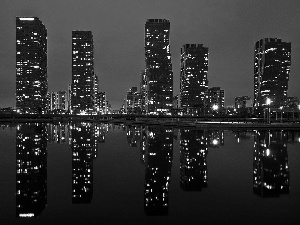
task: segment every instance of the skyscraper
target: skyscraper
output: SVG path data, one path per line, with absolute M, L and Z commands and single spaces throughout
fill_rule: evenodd
M 208 81 L 207 77 L 208 67 L 208 48 L 201 45 L 203 44 L 185 44 L 181 49 L 181 63 L 180 86 L 180 104 L 182 108 L 186 111 L 190 111 L 189 109 L 197 108 L 203 111 L 204 109 L 206 95 L 208 88 Z
M 140 90 L 141 107 L 141 113 L 144 114 L 145 114 L 146 110 L 146 107 L 147 85 L 146 70 L 142 70 L 141 73 Z
M 95 81 L 94 74 L 94 67 L 93 44 L 93 36 L 91 31 L 72 31 L 72 86 L 71 107 L 74 113 L 82 113 L 94 110 L 94 85 Z
M 133 87 L 128 90 L 130 91 L 127 91 L 125 102 L 125 110 L 127 114 L 140 114 L 141 112 L 141 107 L 140 103 L 141 97 L 140 93 L 137 92 L 137 87 Z
M 255 43 L 254 62 L 254 108 L 260 108 L 266 106 L 266 99 L 270 97 L 272 107 L 279 107 L 284 105 L 287 97 L 289 74 L 290 74 L 291 58 L 291 43 L 284 42 L 280 39 L 274 38 L 265 38 L 260 40 Z
M 173 74 L 172 69 L 170 48 L 169 44 L 170 24 L 169 20 L 163 19 L 148 19 L 145 25 L 145 53 L 147 88 L 147 92 L 146 107 L 147 113 L 152 114 L 169 114 L 172 108 L 173 88 Z
M 46 111 L 47 103 L 47 92 L 48 88 L 47 73 L 47 29 L 40 19 L 36 17 L 17 17 L 16 20 L 16 107 L 19 112 L 24 113 L 41 113 Z

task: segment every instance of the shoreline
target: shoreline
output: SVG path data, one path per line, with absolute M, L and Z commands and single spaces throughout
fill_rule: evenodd
M 233 121 L 229 122 L 219 121 L 188 121 L 180 120 L 182 121 L 162 120 L 135 120 L 105 119 L 93 119 L 85 118 L 87 119 L 79 118 L 8 118 L 4 119 L 0 119 L 0 124 L 8 124 L 29 123 L 60 123 L 79 122 L 102 123 L 120 124 L 124 125 L 141 126 L 156 126 L 179 127 L 188 127 L 208 129 L 213 128 L 229 128 L 254 129 L 258 128 L 263 129 L 300 129 L 300 122 L 274 122 L 269 124 L 260 122 L 249 122 Z

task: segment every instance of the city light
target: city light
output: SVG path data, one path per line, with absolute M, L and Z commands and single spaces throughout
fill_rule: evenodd
M 219 143 L 220 142 L 216 139 L 215 139 L 212 141 L 213 145 L 218 145 Z
M 271 99 L 269 98 L 266 99 L 266 104 L 269 105 L 271 104 Z
M 20 18 L 21 21 L 33 21 L 35 19 L 33 18 Z
M 213 110 L 216 111 L 220 108 L 219 107 L 218 105 L 214 104 L 212 107 Z

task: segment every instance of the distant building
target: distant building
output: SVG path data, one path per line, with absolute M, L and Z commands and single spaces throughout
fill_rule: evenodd
M 236 97 L 235 100 L 235 107 L 236 109 L 243 108 L 248 108 L 252 107 L 253 102 L 252 101 L 250 97 L 248 96 L 238 96 L 240 97 Z
M 258 109 L 266 106 L 267 97 L 271 99 L 271 108 L 278 108 L 285 105 L 287 96 L 288 88 L 288 84 L 290 71 L 291 61 L 291 42 L 284 42 L 280 39 L 274 38 L 265 38 L 260 40 L 255 43 L 254 60 L 254 107 Z
M 146 113 L 146 107 L 147 91 L 147 83 L 146 70 L 142 70 L 141 73 L 140 89 L 141 109 L 141 113 L 144 114 Z
M 133 87 L 127 91 L 125 103 L 125 110 L 127 114 L 140 114 L 141 110 L 140 105 L 140 93 L 137 92 L 137 87 Z
M 298 97 L 287 97 L 286 105 L 288 108 L 299 109 L 300 102 Z
M 50 95 L 50 110 L 53 111 L 67 111 L 68 109 L 67 92 L 65 91 L 59 91 L 57 92 L 51 92 Z
M 47 70 L 47 29 L 40 19 L 36 17 L 17 17 L 16 20 L 16 107 L 18 112 L 23 113 L 42 113 L 46 111 L 47 107 L 47 93 L 48 89 Z
M 170 48 L 169 44 L 170 24 L 169 20 L 163 19 L 148 19 L 145 25 L 145 56 L 146 66 L 147 88 L 147 98 L 146 103 L 147 107 L 147 113 L 152 114 L 169 114 L 172 108 L 173 88 L 173 74 L 172 69 Z
M 95 94 L 94 83 L 95 85 L 94 71 L 93 36 L 91 31 L 72 31 L 72 88 L 71 105 L 73 113 L 81 113 L 90 112 L 94 111 L 94 100 Z
M 175 109 L 179 108 L 180 103 L 179 102 L 179 96 L 177 95 L 176 94 L 173 98 L 173 108 Z
M 218 111 L 224 108 L 225 104 L 225 94 L 224 90 L 223 90 L 219 87 L 213 87 L 208 89 L 208 105 L 209 109 L 214 111 Z
M 99 106 L 99 110 L 100 114 L 105 114 L 109 113 L 107 111 L 107 101 L 106 92 L 99 92 L 98 95 Z
M 189 111 L 195 111 L 195 107 L 203 112 L 205 107 L 206 95 L 208 88 L 208 80 L 207 76 L 208 70 L 208 48 L 203 46 L 202 44 L 185 44 L 181 49 L 181 62 L 180 85 L 180 106 L 186 110 L 189 115 Z
M 100 110 L 99 93 L 99 79 L 97 75 L 95 73 L 94 75 L 94 107 L 96 111 L 97 112 L 101 111 Z

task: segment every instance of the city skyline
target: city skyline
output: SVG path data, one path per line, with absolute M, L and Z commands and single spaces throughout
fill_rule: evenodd
M 16 16 L 35 16 L 39 17 L 48 30 L 48 69 L 49 91 L 67 90 L 68 85 L 71 81 L 71 30 L 92 30 L 95 44 L 95 72 L 99 77 L 99 89 L 107 93 L 107 98 L 116 110 L 120 108 L 127 90 L 133 86 L 139 86 L 140 78 L 140 71 L 145 68 L 144 55 L 144 23 L 149 18 L 162 18 L 167 19 L 171 22 L 170 44 L 174 83 L 174 95 L 179 94 L 180 60 L 180 47 L 184 44 L 202 44 L 210 49 L 208 77 L 210 87 L 218 86 L 226 91 L 226 100 L 225 105 L 233 104 L 236 96 L 250 95 L 253 99 L 253 85 L 254 43 L 263 38 L 280 38 L 285 41 L 292 43 L 292 53 L 290 81 L 288 96 L 300 96 L 297 86 L 299 80 L 300 66 L 296 64 L 300 59 L 299 31 L 295 29 L 300 20 L 296 12 L 298 1 L 289 1 L 288 4 L 282 5 L 276 1 L 270 6 L 266 0 L 257 8 L 258 2 L 244 3 L 233 1 L 222 3 L 214 1 L 207 3 L 193 1 L 186 3 L 168 1 L 161 3 L 154 1 L 152 5 L 145 2 L 133 2 L 127 6 L 119 1 L 108 4 L 99 5 L 90 0 L 86 4 L 78 3 L 84 15 L 79 19 L 73 16 L 80 12 L 77 8 L 73 10 L 67 9 L 65 4 L 56 3 L 53 7 L 46 2 L 30 1 L 26 4 L 21 2 L 17 5 L 8 2 L 4 2 L 4 8 L 11 9 L 1 13 L 4 23 L 1 23 L 1 28 L 6 31 L 1 37 L 1 50 L 2 62 L 0 67 L 1 75 L 1 98 L 0 107 L 15 106 L 15 65 L 14 42 L 15 30 L 14 22 Z M 57 6 L 61 6 L 60 10 L 65 9 L 67 13 L 57 15 L 49 13 L 46 8 L 52 9 Z M 120 13 L 112 18 L 102 10 Z M 100 10 L 102 14 L 102 20 L 98 20 L 94 10 Z M 194 14 L 199 9 L 204 10 L 201 17 Z M 138 14 L 128 15 L 136 10 L 140 10 Z M 123 7 L 130 8 L 129 12 L 121 9 Z M 183 13 L 182 17 L 177 16 L 179 12 Z M 262 9 L 269 7 L 267 11 Z M 92 10 L 89 14 L 86 10 Z

